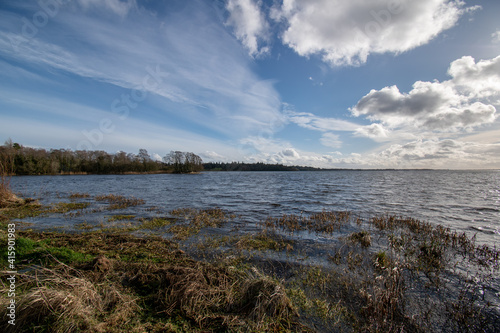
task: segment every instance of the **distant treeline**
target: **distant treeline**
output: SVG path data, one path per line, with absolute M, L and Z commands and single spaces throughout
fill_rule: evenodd
M 209 171 L 318 171 L 323 169 L 316 168 L 312 167 L 296 166 L 287 166 L 280 164 L 266 164 L 261 162 L 255 163 L 251 163 L 233 162 L 229 163 L 217 162 L 211 163 L 203 163 L 204 170 Z
M 232 162 L 228 163 L 222 162 L 204 163 L 198 155 L 188 152 L 172 151 L 160 161 L 153 160 L 146 149 L 140 149 L 138 154 L 128 153 L 122 151 L 112 154 L 102 151 L 74 151 L 67 149 L 41 149 L 26 147 L 8 140 L 0 149 L 0 170 L 3 174 L 20 175 L 43 175 L 66 174 L 113 174 L 136 173 L 188 173 L 199 172 L 203 170 L 210 171 L 316 171 L 321 169 L 312 167 L 292 166 L 287 166 L 280 164 L 266 164 L 261 162 L 255 163 Z
M 104 151 L 74 151 L 66 149 L 51 149 L 51 150 L 31 148 L 7 141 L 0 149 L 0 169 L 4 174 L 23 175 L 72 174 L 107 174 L 167 172 L 172 173 L 189 173 L 203 171 L 202 159 L 195 154 L 177 151 L 173 151 L 160 161 L 153 160 L 145 149 L 140 149 L 138 154 L 119 152 L 115 154 L 110 154 Z

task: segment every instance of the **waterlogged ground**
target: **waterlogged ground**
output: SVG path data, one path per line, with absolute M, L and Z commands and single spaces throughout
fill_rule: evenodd
M 196 175 L 100 175 L 78 176 L 40 176 L 12 177 L 11 184 L 13 191 L 25 197 L 38 198 L 42 204 L 49 204 L 64 200 L 73 192 L 89 193 L 93 195 L 105 195 L 111 193 L 128 197 L 134 196 L 146 201 L 142 208 L 157 206 L 166 211 L 187 207 L 199 209 L 218 207 L 224 210 L 243 215 L 246 228 L 271 216 L 310 214 L 322 211 L 350 211 L 366 219 L 377 215 L 386 214 L 411 217 L 477 236 L 477 241 L 492 247 L 500 247 L 500 171 L 451 171 L 441 170 L 389 171 L 338 171 L 326 172 L 206 172 Z M 141 212 L 133 212 L 129 214 L 144 214 Z M 50 222 L 61 223 L 57 220 Z
M 61 195 L 49 205 L 30 205 L 2 212 L 3 220 L 14 219 L 26 238 L 45 245 L 33 248 L 63 260 L 89 262 L 99 253 L 105 254 L 107 259 L 122 262 L 125 258 L 158 262 L 161 258 L 149 244 L 138 240 L 158 236 L 183 255 L 202 263 L 224 265 L 229 277 L 232 269 L 244 272 L 247 282 L 255 285 L 258 301 L 246 312 L 230 318 L 226 306 L 221 325 L 229 330 L 238 330 L 238 320 L 244 322 L 250 312 L 254 331 L 268 331 L 270 327 L 264 318 L 271 319 L 281 331 L 383 331 L 436 332 L 477 331 L 497 332 L 500 325 L 500 255 L 497 250 L 483 245 L 467 234 L 413 219 L 386 215 L 360 216 L 348 211 L 320 211 L 304 213 L 273 214 L 259 220 L 239 212 L 210 206 L 203 208 L 169 208 L 152 205 L 146 200 L 113 194 L 94 195 L 76 192 L 69 195 Z M 190 323 L 184 331 L 213 331 L 219 309 L 214 303 L 203 309 L 211 319 L 207 322 L 174 302 L 162 311 L 179 314 Z M 99 238 L 133 235 L 135 240 L 119 241 L 113 249 L 98 251 Z M 83 256 L 71 259 L 52 245 L 60 245 Z M 39 255 L 25 258 L 27 267 L 37 262 Z M 280 295 L 281 310 L 270 307 L 276 302 L 273 295 Z M 128 252 L 126 244 L 132 244 L 141 243 Z M 261 282 L 247 281 L 249 275 Z M 257 304 L 268 304 L 258 311 Z M 168 321 L 177 328 L 179 321 Z M 87 235 L 86 241 L 81 241 L 81 235 Z M 276 312 L 267 316 L 262 311 Z M 280 321 L 286 316 L 285 325 Z

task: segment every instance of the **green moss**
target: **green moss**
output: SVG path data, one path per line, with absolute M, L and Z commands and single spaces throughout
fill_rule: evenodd
M 84 262 L 88 261 L 92 259 L 91 255 L 81 253 L 73 250 L 66 247 L 49 247 L 44 250 L 48 253 L 64 263 L 73 263 Z M 43 251 L 40 253 L 43 255 Z
M 20 237 L 16 239 L 16 250 L 19 255 L 24 255 L 32 251 L 37 245 L 37 243 L 31 239 L 22 237 Z

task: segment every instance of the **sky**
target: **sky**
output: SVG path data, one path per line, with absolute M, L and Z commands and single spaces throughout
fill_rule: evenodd
M 137 152 L 143 147 L 156 160 L 174 150 L 194 152 L 206 162 L 259 162 L 334 168 L 393 168 L 500 169 L 500 19 L 500 1 L 398 0 L 61 0 L 1 0 L 0 5 L 0 140 L 10 139 L 25 146 L 43 148 Z

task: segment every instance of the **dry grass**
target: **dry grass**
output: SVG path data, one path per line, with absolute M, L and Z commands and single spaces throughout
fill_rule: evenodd
M 10 185 L 10 179 L 6 176 L 0 173 L 0 208 L 4 208 L 20 206 L 24 204 L 25 200 L 21 199 L 12 192 Z
M 285 214 L 278 218 L 270 217 L 264 221 L 263 226 L 266 228 L 277 228 L 292 233 L 306 230 L 318 233 L 323 233 L 330 234 L 341 229 L 341 228 L 349 223 L 351 216 L 350 212 L 326 211 L 321 211 L 323 212 L 313 214 L 307 217 L 302 215 L 300 216 L 292 214 L 290 215 Z
M 93 197 L 97 201 L 103 201 L 109 203 L 108 210 L 112 210 L 123 209 L 129 207 L 141 205 L 145 203 L 144 200 L 132 197 L 126 197 L 119 195 L 110 194 L 106 195 L 100 195 Z
M 358 243 L 365 248 L 370 247 L 372 242 L 370 233 L 364 230 L 363 231 L 357 232 L 352 233 L 349 237 L 350 240 L 355 243 Z
M 296 311 L 287 295 L 283 284 L 253 269 L 246 267 L 237 268 L 223 263 L 213 264 L 195 261 L 174 247 L 171 242 L 157 238 L 144 239 L 126 235 L 87 234 L 71 235 L 52 233 L 37 234 L 28 232 L 20 232 L 24 236 L 30 235 L 34 244 L 50 241 L 50 245 L 78 249 L 84 253 L 98 254 L 92 262 L 74 263 L 71 267 L 55 260 L 56 267 L 45 261 L 46 268 L 40 267 L 18 276 L 18 287 L 17 327 L 20 331 L 77 332 L 168 331 L 204 332 L 209 331 L 241 331 L 256 332 L 279 331 L 305 331 L 298 321 Z M 0 290 L 1 315 L 5 314 L 7 293 L 5 289 Z
M 105 306 L 101 316 L 88 311 L 92 306 L 100 310 L 107 301 L 106 295 L 120 295 L 135 302 L 134 312 L 123 323 L 121 330 L 181 332 L 246 331 L 258 332 L 277 331 L 308 331 L 299 322 L 323 331 L 370 332 L 480 331 L 495 332 L 495 322 L 488 317 L 489 305 L 481 297 L 500 270 L 500 251 L 475 244 L 475 238 L 413 219 L 389 216 L 377 217 L 362 225 L 345 212 L 321 212 L 307 216 L 289 215 L 265 220 L 261 232 L 212 238 L 211 229 L 198 237 L 179 244 L 160 238 L 139 238 L 123 234 L 108 234 L 109 230 L 95 233 L 68 235 L 53 233 L 38 234 L 20 231 L 18 235 L 55 248 L 66 248 L 82 254 L 88 264 L 74 263 L 76 271 L 55 267 L 54 274 L 40 271 L 30 280 L 40 283 L 23 284 L 23 295 L 32 295 L 38 306 L 43 295 L 50 295 L 54 302 L 39 311 L 55 322 L 68 318 L 71 323 L 57 323 L 63 330 L 111 331 L 108 318 L 115 314 L 112 304 Z M 202 230 L 224 226 L 233 217 L 216 207 L 208 210 L 182 209 L 172 211 L 165 217 L 133 219 L 134 228 L 159 229 L 170 232 L 175 239 L 186 239 Z M 294 235 L 298 230 L 327 235 L 328 242 L 322 244 L 310 243 L 301 249 L 300 235 Z M 196 261 L 178 249 L 180 245 L 195 256 L 199 239 L 206 241 L 199 249 L 205 262 Z M 51 283 L 43 279 L 49 275 L 54 282 L 57 274 L 66 278 L 67 282 Z M 321 264 L 307 261 L 309 253 L 326 260 Z M 80 316 L 72 313 L 68 300 L 80 310 Z M 87 292 L 85 300 L 74 300 L 73 294 L 83 294 Z M 117 216 L 116 220 L 126 220 L 134 216 Z M 89 263 L 88 258 L 96 256 L 96 261 Z M 277 229 L 293 234 L 282 235 Z M 40 327 L 45 323 L 39 320 Z
M 93 283 L 90 279 L 82 275 L 77 271 L 63 264 L 53 269 L 38 268 L 29 274 L 18 275 L 18 282 L 17 289 L 25 291 L 17 298 L 16 319 L 16 328 L 2 321 L 4 332 L 34 331 L 65 332 L 119 332 L 127 328 L 139 309 L 136 300 L 115 285 Z M 3 312 L 8 300 L 3 296 L 0 300 Z M 5 290 L 0 290 L 3 295 L 7 294 Z
M 70 199 L 74 199 L 89 198 L 91 197 L 89 193 L 82 193 L 76 192 L 78 193 L 71 193 L 69 197 Z
M 218 208 L 214 208 L 212 209 L 180 209 L 172 210 L 170 214 L 180 219 L 180 223 L 171 226 L 168 230 L 173 236 L 175 240 L 185 240 L 190 237 L 199 233 L 204 228 L 219 228 L 235 216 L 230 215 Z

